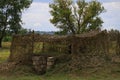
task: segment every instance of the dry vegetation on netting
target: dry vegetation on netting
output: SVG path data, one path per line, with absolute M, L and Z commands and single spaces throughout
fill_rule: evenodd
M 93 32 L 86 33 L 79 35 L 64 36 L 48 35 L 31 34 L 27 35 L 17 35 L 13 36 L 13 39 L 11 49 L 11 54 L 9 60 L 12 61 L 19 62 L 23 64 L 32 64 L 32 62 L 31 60 L 33 55 L 51 56 L 59 55 L 63 54 L 67 54 L 68 56 L 65 57 L 70 57 L 68 60 L 67 67 L 73 70 L 76 70 L 84 68 L 89 68 L 102 67 L 108 63 L 115 63 L 120 61 L 119 56 L 118 57 L 120 50 L 120 38 L 119 40 L 120 33 L 117 34 L 115 39 L 113 41 L 112 38 L 109 32 L 103 31 L 91 31 Z M 59 61 L 57 62 L 60 62 L 60 56 L 55 58 L 59 58 Z M 63 57 L 62 59 L 61 57 L 61 63 L 62 61 Z M 65 60 L 67 59 L 65 58 L 64 58 Z

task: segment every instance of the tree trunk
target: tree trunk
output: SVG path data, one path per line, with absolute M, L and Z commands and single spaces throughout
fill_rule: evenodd
M 2 41 L 5 35 L 6 35 L 5 31 L 6 27 L 2 30 L 4 31 L 1 31 L 0 42 L 0 48 L 2 48 Z
M 5 35 L 5 27 L 1 34 L 0 39 L 0 48 L 2 48 L 2 41 Z
M 0 39 L 0 48 L 2 48 L 2 39 Z

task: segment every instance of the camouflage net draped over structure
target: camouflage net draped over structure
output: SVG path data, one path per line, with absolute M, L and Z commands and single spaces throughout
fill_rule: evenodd
M 84 35 L 84 34 L 80 36 L 78 36 L 74 38 L 75 40 L 76 41 L 72 40 L 75 42 L 72 42 L 73 44 L 72 60 L 72 63 L 71 68 L 76 69 L 91 67 L 96 67 L 101 66 L 106 62 L 105 59 L 107 58 L 105 58 L 109 52 L 108 51 L 108 41 L 107 37 L 108 39 L 106 32 L 102 32 L 98 33 L 92 32 L 94 33 L 89 33 Z
M 33 34 L 29 34 L 27 35 L 14 35 L 13 38 L 11 48 L 11 53 L 9 59 L 9 61 L 13 61 L 23 63 L 21 64 L 26 64 L 31 63 L 32 56 L 35 55 L 39 55 L 39 54 L 51 56 L 51 52 L 53 55 L 53 53 L 55 54 L 64 53 L 68 53 L 66 52 L 68 48 L 67 49 L 68 40 L 67 36 L 61 36 L 45 35 Z
M 24 64 L 29 63 L 27 64 L 31 63 L 31 59 L 33 54 L 32 51 L 33 53 L 33 37 L 30 35 L 18 36 L 20 35 L 15 35 L 13 38 L 11 48 L 11 52 L 10 50 L 11 53 L 9 59 L 9 61 L 14 62 L 15 62 L 26 63 Z
M 120 34 L 118 34 L 118 38 L 114 41 L 111 41 L 107 32 L 105 31 L 100 32 L 98 31 L 94 31 L 92 32 L 79 35 L 64 36 L 48 35 L 31 34 L 27 35 L 17 35 L 13 36 L 13 39 L 11 48 L 11 52 L 9 60 L 14 62 L 19 62 L 23 64 L 30 64 L 32 59 L 32 56 L 35 54 L 39 54 L 43 53 L 43 54 L 47 53 L 48 56 L 52 56 L 51 54 L 55 53 L 56 54 L 66 54 L 71 55 L 71 60 L 70 67 L 73 68 L 90 67 L 95 67 L 103 65 L 106 61 L 107 57 L 118 54 L 120 53 Z M 115 46 L 114 48 L 111 48 L 111 44 L 112 46 L 116 45 Z M 112 53 L 114 54 L 110 55 L 111 51 L 113 51 Z

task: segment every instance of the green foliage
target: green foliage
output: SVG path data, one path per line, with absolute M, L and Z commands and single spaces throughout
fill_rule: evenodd
M 54 33 L 57 35 L 66 35 L 67 33 L 67 31 L 65 30 L 61 31 L 58 31 Z
M 96 30 L 97 28 L 97 30 L 101 28 L 103 22 L 99 16 L 104 10 L 104 8 L 101 4 L 101 3 L 95 0 L 94 0 L 90 2 L 85 2 L 85 0 L 77 0 L 77 2 L 75 3 L 71 0 L 53 0 L 55 1 L 48 6 L 52 9 L 51 10 L 50 12 L 53 17 L 50 21 L 52 23 L 58 28 L 64 32 L 69 33 L 75 34 L 79 34 L 87 31 Z
M 11 36 L 6 36 L 3 38 L 3 42 L 11 42 L 12 38 Z
M 3 29 L 7 30 L 5 29 L 10 28 L 10 30 L 14 31 L 14 33 L 17 33 L 18 31 L 21 27 L 22 20 L 21 19 L 22 11 L 26 8 L 28 8 L 32 1 L 33 0 L 9 0 L 7 1 L 4 0 L 0 1 L 0 18 L 1 16 L 0 21 L 0 29 L 2 32 Z
M 23 11 L 30 6 L 30 5 L 32 1 L 33 0 L 1 0 L 0 3 L 0 47 L 2 47 L 1 44 L 3 38 L 5 37 L 8 30 L 14 32 L 12 33 L 18 34 L 18 33 L 21 28 L 22 20 L 21 21 L 22 11 Z
M 28 33 L 30 31 L 26 30 L 28 29 L 22 28 L 18 31 L 20 32 L 18 33 L 23 35 Z

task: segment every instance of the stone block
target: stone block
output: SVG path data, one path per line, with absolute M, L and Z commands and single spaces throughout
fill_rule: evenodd
M 54 61 L 54 57 L 49 57 L 48 56 L 47 61 Z

